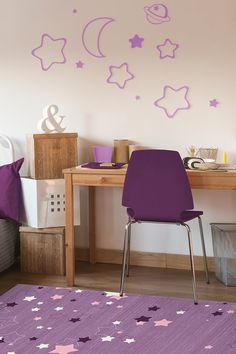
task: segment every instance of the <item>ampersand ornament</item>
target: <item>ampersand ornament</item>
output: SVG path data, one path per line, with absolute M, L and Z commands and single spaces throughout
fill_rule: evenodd
M 49 105 L 44 108 L 43 113 L 43 118 L 38 122 L 37 127 L 40 132 L 49 133 L 61 133 L 65 131 L 66 127 L 62 127 L 63 118 L 64 120 L 65 116 L 59 115 L 57 115 L 58 111 L 58 106 L 56 105 Z

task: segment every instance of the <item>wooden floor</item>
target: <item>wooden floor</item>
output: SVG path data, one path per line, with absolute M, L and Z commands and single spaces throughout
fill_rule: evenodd
M 191 275 L 189 271 L 179 270 L 131 266 L 130 277 L 126 279 L 125 290 L 128 293 L 168 296 L 192 298 L 192 288 Z M 118 291 L 119 287 L 120 275 L 121 266 L 112 264 L 98 264 L 92 265 L 86 262 L 78 262 L 76 269 L 76 286 L 80 288 L 93 289 L 104 291 Z M 64 276 L 45 275 L 21 273 L 19 267 L 16 266 L 0 274 L 0 292 L 1 294 L 17 284 L 29 284 L 66 287 L 66 281 Z M 205 282 L 205 273 L 201 272 L 197 272 L 197 290 L 199 299 L 204 299 L 222 301 L 236 302 L 236 287 L 226 287 L 216 279 L 213 273 L 209 274 L 211 282 L 208 286 Z

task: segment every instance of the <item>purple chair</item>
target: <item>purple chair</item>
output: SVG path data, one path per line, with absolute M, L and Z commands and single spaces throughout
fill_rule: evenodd
M 196 283 L 193 254 L 192 249 L 191 230 L 187 222 L 198 217 L 204 259 L 204 263 L 207 283 L 209 283 L 209 279 L 207 262 L 201 216 L 204 212 L 192 210 L 194 208 L 192 194 L 188 179 L 181 157 L 177 151 L 163 150 L 140 150 L 133 152 L 129 162 L 123 191 L 122 205 L 126 207 L 129 219 L 125 227 L 125 231 L 122 272 L 120 286 L 120 295 L 123 295 L 125 275 L 129 275 L 130 242 L 131 234 L 131 225 L 135 223 L 145 222 L 168 223 L 184 226 L 187 230 L 189 246 L 191 270 L 192 270 L 193 292 L 194 303 L 197 304 Z

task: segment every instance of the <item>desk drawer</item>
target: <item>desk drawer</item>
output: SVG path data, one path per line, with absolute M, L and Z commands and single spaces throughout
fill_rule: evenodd
M 85 185 L 94 186 L 110 186 L 123 187 L 125 175 L 114 175 L 110 174 L 105 175 L 95 174 L 94 175 L 88 174 L 78 174 L 72 176 L 73 180 L 73 184 Z

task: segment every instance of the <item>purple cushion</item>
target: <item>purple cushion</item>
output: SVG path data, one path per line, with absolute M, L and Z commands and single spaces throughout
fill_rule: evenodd
M 20 178 L 19 171 L 23 163 L 24 157 L 10 164 L 0 166 L 0 218 L 5 219 L 10 219 L 14 220 L 19 221 L 20 215 L 20 210 L 22 206 L 21 180 Z

